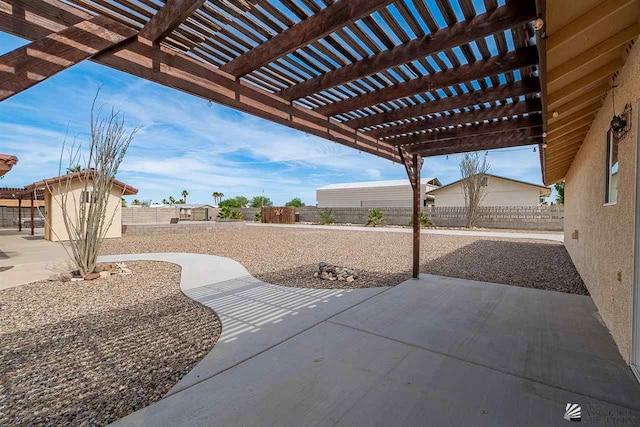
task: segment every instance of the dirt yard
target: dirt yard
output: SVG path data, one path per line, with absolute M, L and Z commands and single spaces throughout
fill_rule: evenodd
M 355 287 L 386 286 L 398 284 L 410 277 L 411 265 L 411 233 L 404 233 L 309 229 L 262 227 L 247 227 L 237 230 L 204 234 L 196 234 L 125 236 L 120 239 L 106 241 L 103 247 L 104 254 L 151 252 L 189 252 L 224 256 L 239 261 L 256 277 L 268 282 L 288 286 L 321 287 L 336 287 L 344 285 L 312 278 L 313 273 L 321 261 L 358 270 L 365 280 L 351 282 Z M 588 294 L 562 243 L 543 240 L 507 239 L 437 235 L 421 235 L 421 272 L 461 278 L 580 294 Z
M 160 399 L 210 351 L 220 335 L 221 326 L 216 313 L 182 294 L 179 287 L 180 267 L 172 264 L 153 262 L 126 263 L 134 274 L 128 276 L 118 275 L 92 281 L 72 282 L 49 281 L 37 282 L 0 291 L 0 425 L 105 425 Z

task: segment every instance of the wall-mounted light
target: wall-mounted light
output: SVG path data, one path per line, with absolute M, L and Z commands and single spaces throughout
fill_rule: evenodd
M 543 138 L 546 138 L 547 136 L 547 132 L 543 132 L 542 135 Z
M 547 148 L 547 144 L 545 143 L 542 145 L 543 149 L 546 149 Z
M 559 116 L 559 115 L 558 111 L 553 111 L 552 114 L 553 117 L 555 118 Z
M 538 18 L 534 21 L 533 26 L 536 31 L 537 31 L 541 30 L 544 26 L 544 21 L 542 18 Z

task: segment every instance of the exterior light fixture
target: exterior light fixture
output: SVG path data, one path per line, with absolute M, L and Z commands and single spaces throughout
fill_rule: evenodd
M 544 26 L 544 21 L 542 18 L 538 18 L 534 21 L 533 26 L 536 31 L 537 31 L 541 30 Z
M 612 105 L 614 113 L 610 123 L 610 130 L 615 136 L 618 141 L 622 140 L 626 135 L 630 128 L 631 108 L 630 104 L 626 104 L 623 112 L 619 114 L 615 114 L 615 102 L 614 91 L 617 86 L 613 85 L 611 93 L 612 101 Z
M 553 111 L 552 114 L 553 117 L 555 118 L 559 116 L 559 115 L 558 111 Z
M 547 132 L 543 132 L 542 135 L 543 138 L 546 138 L 547 136 Z
M 543 144 L 542 145 L 543 149 L 546 149 L 547 148 L 547 144 L 545 143 Z

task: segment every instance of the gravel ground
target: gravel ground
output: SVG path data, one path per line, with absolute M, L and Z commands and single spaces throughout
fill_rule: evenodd
M 172 264 L 153 262 L 126 263 L 134 271 L 132 276 L 116 276 L 87 282 L 38 282 L 0 291 L 0 417 L 0 425 L 104 425 L 158 400 L 208 353 L 220 335 L 221 327 L 218 317 L 214 312 L 183 295 L 179 289 L 180 267 Z
M 411 248 L 412 234 L 361 231 L 263 227 L 248 227 L 236 230 L 204 234 L 155 235 L 125 236 L 119 240 L 107 240 L 102 248 L 105 254 L 152 252 L 187 252 L 220 255 L 239 261 L 256 277 L 268 282 L 289 286 L 316 287 L 333 287 L 347 284 L 324 281 L 311 277 L 320 261 L 357 270 L 365 279 L 352 282 L 350 287 L 387 286 L 398 284 L 410 276 L 412 255 Z M 435 235 L 421 235 L 421 272 L 460 278 L 581 294 L 588 294 L 562 243 L 542 240 L 506 239 L 478 237 Z

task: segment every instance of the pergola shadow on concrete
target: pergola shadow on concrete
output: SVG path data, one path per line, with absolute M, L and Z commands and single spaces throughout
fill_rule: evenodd
M 422 157 L 524 145 L 538 144 L 542 154 L 546 129 L 545 42 L 544 38 L 545 0 L 513 0 L 500 7 L 497 0 L 484 0 L 482 5 L 471 0 L 437 0 L 435 8 L 420 0 L 280 1 L 277 7 L 270 1 L 177 0 L 104 0 L 18 0 L 0 4 L 0 29 L 34 42 L 0 57 L 0 100 L 6 99 L 81 61 L 90 60 L 404 165 L 413 188 L 414 259 L 413 276 L 419 277 L 419 186 Z

